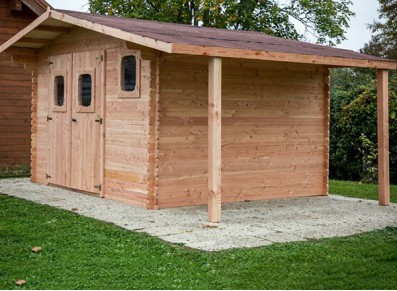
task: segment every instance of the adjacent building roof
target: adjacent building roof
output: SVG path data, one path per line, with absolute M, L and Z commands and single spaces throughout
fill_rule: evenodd
M 48 7 L 52 8 L 46 1 L 42 0 L 21 0 L 21 2 L 27 6 L 30 9 L 37 15 L 41 15 L 42 14 L 46 11 Z
M 293 62 L 298 63 L 307 63 L 346 67 L 366 67 L 388 69 L 395 69 L 397 65 L 394 61 L 346 50 L 270 36 L 257 32 L 229 30 L 191 26 L 187 25 L 132 19 L 92 14 L 72 11 L 48 9 L 45 13 L 17 35 L 0 47 L 0 52 L 10 47 L 18 47 L 39 48 L 45 45 L 72 26 L 78 26 L 165 52 L 170 53 L 252 59 Z M 47 28 L 47 32 L 43 32 L 43 25 Z M 48 29 L 51 26 L 55 29 Z

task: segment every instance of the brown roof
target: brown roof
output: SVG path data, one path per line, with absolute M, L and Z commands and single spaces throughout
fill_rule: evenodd
M 63 33 L 69 33 L 71 26 L 77 26 L 103 34 L 172 54 L 185 54 L 203 56 L 235 58 L 301 63 L 325 65 L 336 67 L 364 67 L 382 69 L 396 69 L 396 62 L 394 61 L 346 50 L 270 36 L 258 32 L 230 30 L 200 27 L 196 27 L 188 25 L 115 17 L 63 10 L 53 10 L 49 9 L 27 27 L 0 46 L 0 53 L 12 47 L 17 48 L 29 48 L 38 49 L 51 43 L 51 41 Z M 57 29 L 48 29 L 48 27 L 57 27 Z M 28 0 L 32 1 L 43 1 L 41 0 Z
M 386 61 L 386 59 L 378 57 L 367 55 L 344 49 L 335 48 L 271 36 L 258 32 L 220 29 L 216 28 L 198 27 L 182 24 L 169 23 L 117 17 L 85 13 L 81 12 L 62 10 L 56 10 L 62 13 L 84 20 L 114 28 L 127 32 L 169 43 L 187 44 L 192 45 L 217 47 L 261 51 L 277 52 L 294 54 L 315 55 L 365 60 Z

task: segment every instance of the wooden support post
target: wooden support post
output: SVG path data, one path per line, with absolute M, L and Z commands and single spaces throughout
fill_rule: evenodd
M 388 113 L 388 71 L 379 69 L 377 72 L 377 105 L 378 149 L 378 165 L 379 205 L 383 205 L 386 206 L 390 204 L 390 192 L 389 169 L 389 136 Z
M 208 187 L 209 191 L 208 204 L 208 221 L 214 223 L 220 222 L 221 218 L 221 96 L 222 74 L 222 62 L 221 58 L 213 57 L 209 59 L 208 88 Z

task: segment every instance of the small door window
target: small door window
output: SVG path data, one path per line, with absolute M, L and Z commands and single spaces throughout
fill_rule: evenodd
M 122 71 L 122 80 L 121 84 L 122 86 L 122 90 L 125 91 L 130 92 L 135 90 L 136 88 L 136 57 L 133 55 L 123 56 L 121 65 Z
M 79 101 L 80 105 L 84 107 L 88 107 L 91 105 L 92 101 L 92 78 L 90 74 L 81 74 L 79 78 Z
M 65 89 L 64 76 L 55 76 L 54 83 L 55 99 L 54 97 L 55 105 L 61 107 L 64 105 L 65 97 Z

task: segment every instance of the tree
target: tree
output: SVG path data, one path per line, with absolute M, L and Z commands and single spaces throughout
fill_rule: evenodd
M 259 31 L 271 35 L 293 39 L 302 39 L 309 34 L 316 39 L 318 43 L 333 45 L 340 43 L 344 38 L 345 30 L 349 27 L 348 19 L 355 14 L 349 10 L 350 0 L 291 0 L 287 1 L 273 0 L 89 0 L 90 12 L 109 15 L 187 24 L 230 29 Z M 304 32 L 300 34 L 295 23 L 300 23 L 304 28 Z
M 368 54 L 384 57 L 397 60 L 397 0 L 379 0 L 380 6 L 380 11 L 379 21 L 373 21 L 375 22 L 368 27 L 372 30 L 373 34 L 370 41 L 364 45 L 364 47 L 361 51 Z

